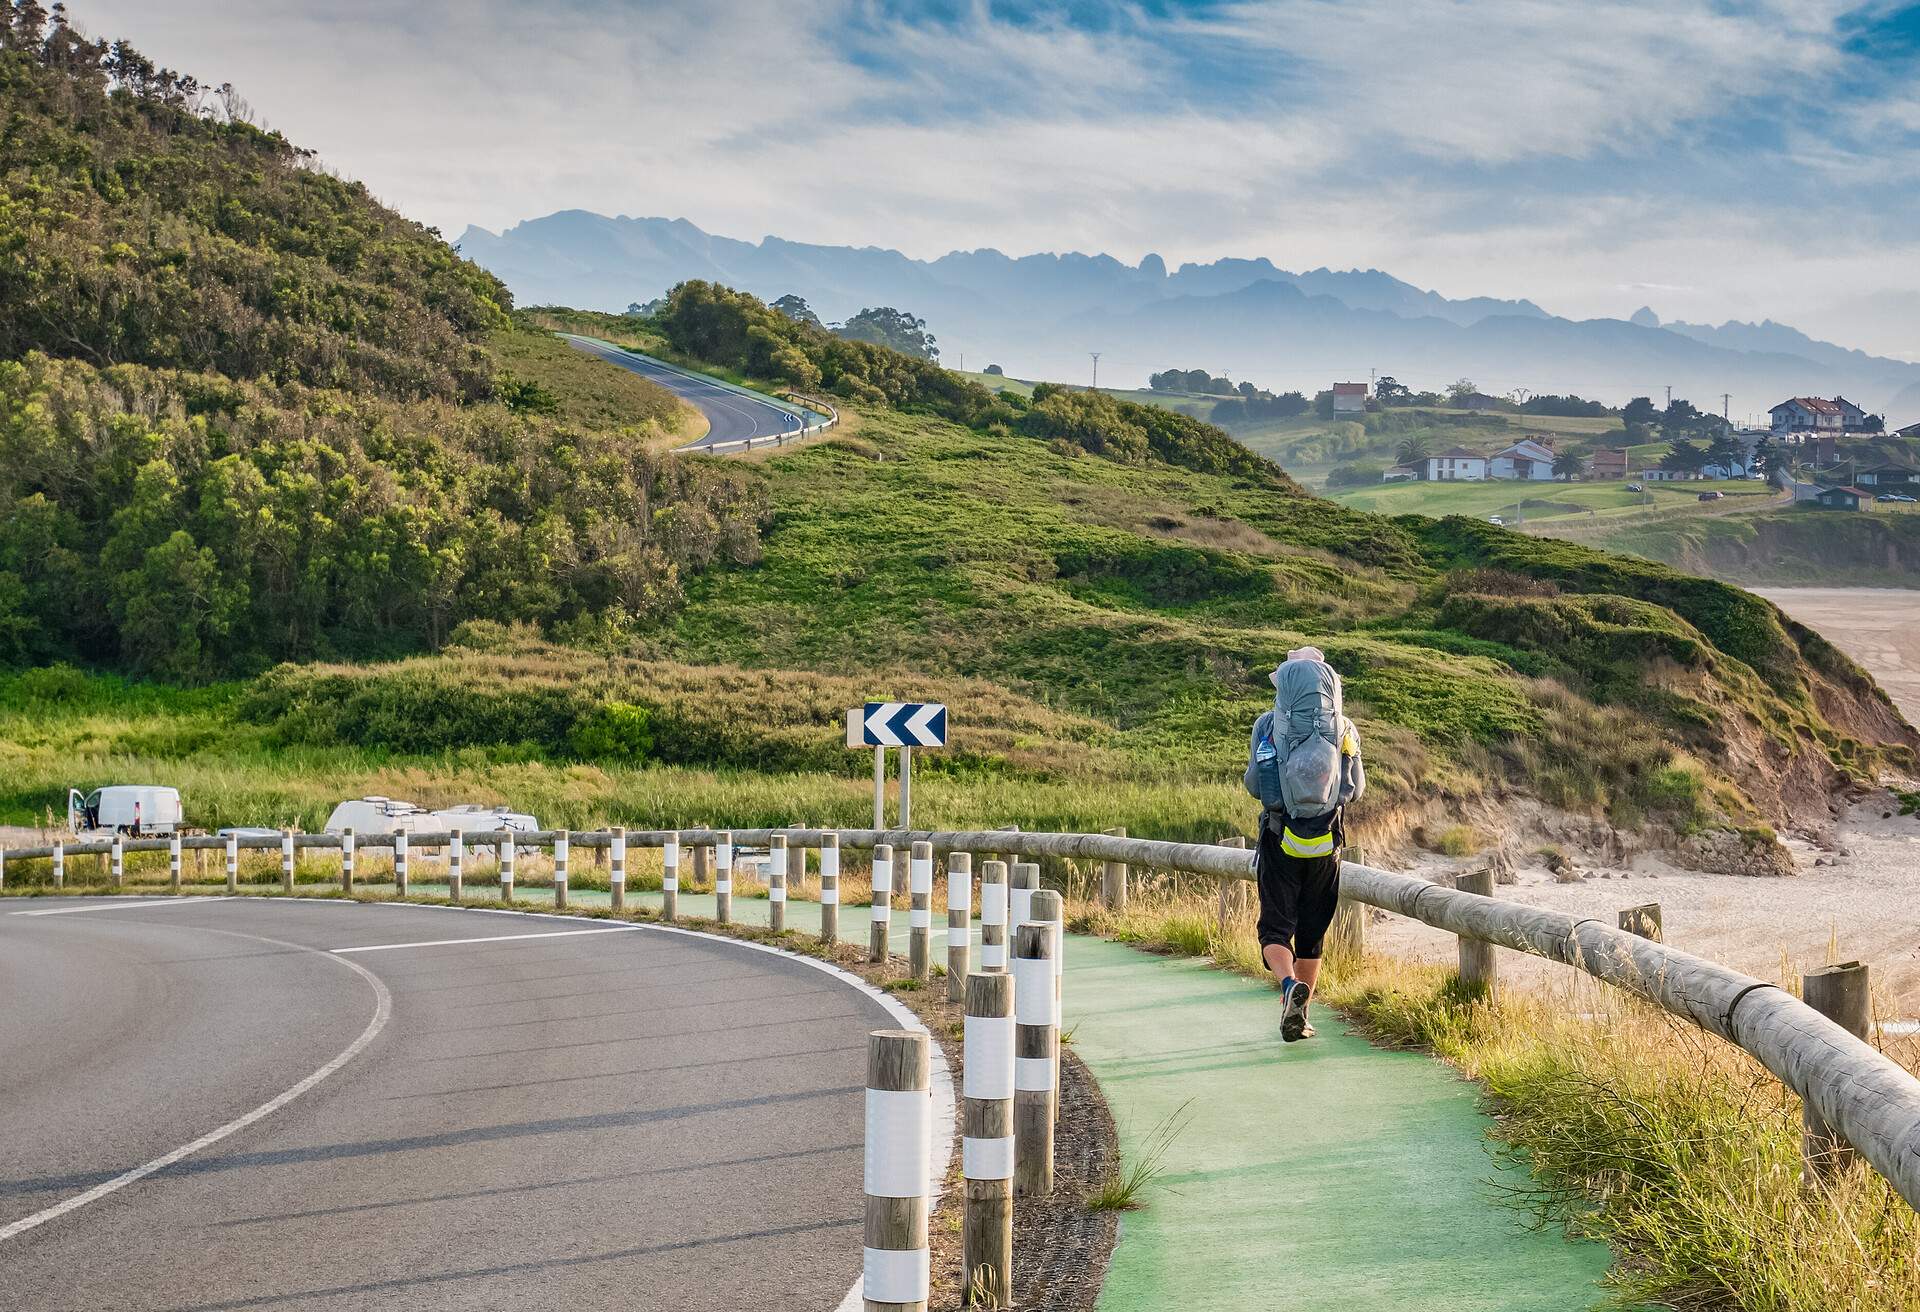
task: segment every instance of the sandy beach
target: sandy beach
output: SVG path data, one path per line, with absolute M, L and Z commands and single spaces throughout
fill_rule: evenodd
M 1800 874 L 1791 878 L 1748 878 L 1683 871 L 1644 854 L 1623 867 L 1581 864 L 1582 880 L 1559 884 L 1544 867 L 1520 867 L 1520 883 L 1499 888 L 1499 897 L 1612 922 L 1621 909 L 1647 902 L 1661 904 L 1667 942 L 1765 979 L 1778 979 L 1833 960 L 1860 959 L 1872 965 L 1883 1020 L 1920 1019 L 1920 816 L 1901 817 L 1892 795 L 1879 792 L 1841 818 L 1831 848 L 1787 838 Z M 1757 590 L 1860 662 L 1884 686 L 1910 722 L 1920 722 L 1920 590 L 1798 588 Z M 1432 960 L 1452 959 L 1457 941 L 1416 922 L 1389 916 L 1370 927 L 1370 943 L 1378 948 Z M 1529 983 L 1565 980 L 1567 968 L 1502 951 L 1502 976 Z M 1484 858 L 1453 861 L 1428 855 L 1414 869 L 1433 878 L 1485 863 Z

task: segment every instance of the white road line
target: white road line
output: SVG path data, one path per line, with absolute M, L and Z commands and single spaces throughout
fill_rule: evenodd
M 392 999 L 387 987 L 370 971 L 354 962 L 342 963 L 368 981 L 376 996 L 375 1012 L 364 1030 L 350 1045 L 330 1061 L 278 1096 L 187 1144 L 42 1211 L 0 1227 L 0 1243 L 115 1192 L 173 1164 L 278 1111 L 341 1069 L 375 1039 L 391 1017 Z M 312 952 L 316 949 L 257 936 L 217 930 L 212 931 Z
M 524 940 L 625 933 L 644 927 L 637 925 L 613 928 L 505 935 L 347 947 L 330 950 L 333 955 L 341 955 L 402 949 L 459 945 L 475 945 Z
M 227 895 L 212 896 L 192 896 L 180 898 L 136 897 L 114 903 L 11 912 L 15 916 L 48 916 L 147 907 L 174 907 L 191 904 L 200 904 L 234 899 Z

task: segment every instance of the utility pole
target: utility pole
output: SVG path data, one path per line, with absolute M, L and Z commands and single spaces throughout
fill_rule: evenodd
M 1092 379 L 1091 390 L 1098 391 L 1097 377 L 1098 361 L 1102 352 L 1094 351 L 1089 353 L 1092 361 Z
M 1666 400 L 1668 408 L 1671 408 L 1672 402 L 1672 385 L 1665 385 Z
M 1730 427 L 1730 393 L 1723 393 L 1723 421 L 1727 422 Z

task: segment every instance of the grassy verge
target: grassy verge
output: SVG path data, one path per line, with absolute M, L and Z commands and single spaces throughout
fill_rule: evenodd
M 1802 1185 L 1800 1100 L 1743 1052 L 1625 994 L 1588 980 L 1540 992 L 1506 992 L 1497 1002 L 1469 995 L 1445 968 L 1372 957 L 1353 964 L 1330 958 L 1320 997 L 1382 1043 L 1431 1051 L 1482 1085 L 1496 1115 L 1497 1148 L 1524 1161 L 1531 1181 L 1509 1200 L 1542 1222 L 1609 1243 L 1618 1257 L 1609 1280 L 1623 1306 L 1653 1303 L 1683 1310 L 1736 1308 L 1746 1312 L 1907 1312 L 1920 1306 L 1920 1219 L 1879 1175 L 1860 1165 L 1830 1184 Z M 1149 886 L 1122 917 L 1111 916 L 1080 897 L 1071 910 L 1079 926 L 1160 951 L 1211 956 L 1222 968 L 1262 975 L 1250 908 L 1237 908 L 1222 921 L 1217 897 L 1187 888 Z M 1920 1065 L 1911 1042 L 1887 1049 L 1912 1070 Z

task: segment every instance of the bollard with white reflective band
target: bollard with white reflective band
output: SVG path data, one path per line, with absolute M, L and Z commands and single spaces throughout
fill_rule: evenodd
M 677 917 L 677 901 L 679 885 L 680 845 L 679 833 L 675 831 L 668 834 L 663 845 L 663 890 L 662 919 L 669 922 Z
M 0 847 L 0 891 L 4 891 L 5 883 L 5 851 L 4 847 Z
M 63 842 L 55 841 L 51 856 L 51 865 L 53 885 L 55 889 L 61 889 L 64 885 L 65 857 Z
M 281 836 L 281 860 L 282 892 L 290 895 L 294 890 L 295 851 L 294 844 L 294 835 L 292 829 L 283 829 Z
M 909 890 L 910 898 L 910 976 L 918 980 L 930 979 L 931 963 L 930 941 L 933 868 L 932 845 L 927 842 L 915 842 L 911 845 Z
M 869 1036 L 864 1169 L 865 1213 L 862 1291 L 867 1312 L 925 1312 L 930 1291 L 929 1196 L 933 1127 L 929 1036 L 919 1031 L 875 1031 Z
M 625 901 L 627 849 L 626 830 L 622 827 L 616 827 L 611 832 L 609 840 L 610 850 L 610 866 L 609 877 L 611 910 L 617 914 L 625 910 Z
M 226 878 L 226 890 L 229 895 L 237 893 L 238 861 L 238 842 L 237 835 L 230 833 L 226 837 L 224 857 Z
M 766 865 L 768 892 L 770 928 L 777 933 L 785 929 L 789 859 L 788 836 L 775 835 L 770 838 L 770 847 Z
M 450 836 L 448 885 L 450 901 L 455 903 L 462 902 L 464 887 L 465 844 L 463 831 L 455 829 Z
M 872 887 L 869 960 L 876 963 L 884 962 L 888 957 L 891 926 L 892 860 L 893 849 L 891 845 L 879 844 L 872 849 Z
M 820 872 L 821 942 L 831 945 L 837 942 L 839 915 L 839 847 L 837 834 L 827 833 L 820 837 Z
M 1039 887 L 1039 867 L 1037 863 L 1016 863 L 1012 868 L 1009 896 L 1009 924 L 1016 928 L 1032 919 L 1031 906 L 1032 895 Z
M 514 899 L 516 848 L 513 832 L 507 831 L 502 837 L 497 853 L 497 858 L 500 898 L 502 902 L 511 904 Z
M 1014 979 L 1005 973 L 967 975 L 964 984 L 965 1005 L 962 1145 L 964 1194 L 962 1292 L 968 1306 L 1007 1308 L 1011 1299 L 1013 1209 L 1015 1058 Z
M 343 829 L 341 836 L 341 885 L 343 894 L 350 894 L 354 891 L 355 879 L 356 836 L 353 828 L 348 827 Z
M 1007 864 L 999 860 L 987 860 L 982 867 L 980 892 L 981 946 L 981 968 L 987 971 L 1002 971 L 1007 968 L 1008 874 Z
M 123 886 L 124 878 L 124 841 L 122 835 L 116 832 L 111 839 L 110 864 L 110 886 L 117 890 Z
M 396 831 L 394 835 L 393 866 L 396 897 L 405 898 L 408 893 L 408 836 L 405 831 Z
M 1063 1024 L 1063 996 L 1065 943 L 1064 900 L 1060 893 L 1050 890 L 1038 890 L 1032 895 L 1033 922 L 1047 924 L 1052 931 L 1053 1001 L 1053 1022 L 1057 1036 Z M 1061 1046 L 1056 1040 L 1054 1056 L 1054 1113 L 1057 1124 L 1060 1113 L 1061 1063 Z
M 182 867 L 182 839 L 177 833 L 169 836 L 168 856 L 169 860 L 169 893 L 178 896 L 181 891 Z
M 1057 1041 L 1055 1022 L 1051 925 L 1031 922 L 1015 927 L 1012 972 L 1015 988 L 1015 1079 L 1014 1110 L 1015 1158 L 1014 1190 L 1017 1197 L 1041 1197 L 1052 1193 L 1055 1082 Z
M 948 998 L 952 1001 L 965 1001 L 967 987 L 966 981 L 970 970 L 970 944 L 972 893 L 971 854 L 955 851 L 947 857 L 947 946 Z
M 714 881 L 716 909 L 715 918 L 720 924 L 731 923 L 732 883 L 734 860 L 734 850 L 731 831 L 720 833 L 715 849 L 715 877 Z
M 561 830 L 556 833 L 553 843 L 553 904 L 556 909 L 566 909 L 568 893 L 570 831 Z

